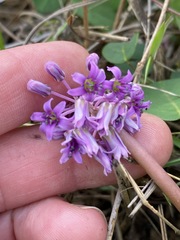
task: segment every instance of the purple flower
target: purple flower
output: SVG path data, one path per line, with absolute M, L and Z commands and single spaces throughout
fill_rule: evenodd
M 114 107 L 111 119 L 111 124 L 114 128 L 115 129 L 119 132 L 123 129 L 125 120 L 126 118 L 128 107 L 126 103 L 124 103 L 126 102 L 122 100 L 118 103 L 116 103 L 115 107 Z
M 58 82 L 62 82 L 66 86 L 69 97 L 60 93 L 54 91 L 47 85 L 34 80 L 30 80 L 27 85 L 28 90 L 39 94 L 43 96 L 48 96 L 51 94 L 62 99 L 53 109 L 51 105 L 53 98 L 45 102 L 43 106 L 44 112 L 34 112 L 30 119 L 40 123 L 40 130 L 45 133 L 48 141 L 63 139 L 61 144 L 62 148 L 60 151 L 61 154 L 60 163 L 65 163 L 72 157 L 78 164 L 83 162 L 82 155 L 86 154 L 97 161 L 103 166 L 105 175 L 108 175 L 112 170 L 112 163 L 113 159 L 119 161 L 123 158 L 127 159 L 130 153 L 124 144 L 120 136 L 121 129 L 124 129 L 132 135 L 139 130 L 141 126 L 140 119 L 142 112 L 150 107 L 150 101 L 144 101 L 144 94 L 143 90 L 139 85 L 132 82 L 133 76 L 128 69 L 126 76 L 123 76 L 121 70 L 116 66 L 106 68 L 111 72 L 113 76 L 110 80 L 106 80 L 105 70 L 98 68 L 99 56 L 95 53 L 91 53 L 86 60 L 86 67 L 88 71 L 87 76 L 77 72 L 72 75 L 72 79 L 80 85 L 72 90 L 65 79 L 65 74 L 61 68 L 55 63 L 50 60 L 45 66 L 46 71 Z
M 58 140 L 64 138 L 64 131 L 65 133 L 64 129 L 57 126 L 53 129 L 52 140 Z
M 74 124 L 74 128 L 75 127 L 79 128 L 83 126 L 85 122 L 85 120 L 89 118 L 89 109 L 88 104 L 89 104 L 86 100 L 81 97 L 79 97 L 75 102 L 75 106 L 74 121 L 73 120 Z
M 100 146 L 99 150 L 95 156 L 94 154 L 95 159 L 104 167 L 104 174 L 107 176 L 112 170 L 111 161 L 112 161 L 109 153 L 109 156 L 106 151 L 101 147 Z
M 82 154 L 86 154 L 91 157 L 94 155 L 96 155 L 99 149 L 99 145 L 97 144 L 96 139 L 86 130 L 81 128 L 79 129 L 75 129 L 70 131 L 66 131 L 66 132 L 64 135 L 66 139 L 61 145 L 66 147 L 61 150 L 61 153 L 63 153 L 63 154 L 60 160 L 61 164 L 62 163 L 66 162 L 69 158 L 73 157 L 74 158 L 76 162 L 81 163 L 82 161 L 81 153 Z
M 27 89 L 32 92 L 36 93 L 44 97 L 49 96 L 51 93 L 51 88 L 46 84 L 44 84 L 41 82 L 34 80 L 32 80 L 32 79 L 28 81 L 27 85 Z
M 140 117 L 143 111 L 148 109 L 150 107 L 151 103 L 150 101 L 145 101 L 144 103 L 143 99 L 144 101 L 144 92 L 140 85 L 137 84 L 133 84 L 132 88 L 129 94 L 131 98 L 131 103 L 135 111 L 139 116 Z
M 130 133 L 134 133 L 133 134 L 140 130 L 141 127 L 140 122 L 140 117 L 138 113 L 137 114 L 133 107 L 131 107 L 127 112 L 126 117 L 124 123 L 124 129 Z
M 100 106 L 96 116 L 95 118 L 98 123 L 98 125 L 96 129 L 97 131 L 101 130 L 101 135 L 105 134 L 108 135 L 109 131 L 109 127 L 112 116 L 113 108 L 114 108 L 114 104 L 112 103 L 106 102 L 102 102 Z
M 103 69 L 99 69 L 95 61 L 91 60 L 88 64 L 89 72 L 88 76 L 86 76 L 82 74 L 77 72 L 72 75 L 73 80 L 77 83 L 81 85 L 82 86 L 72 89 L 68 90 L 68 94 L 75 97 L 77 96 L 81 96 L 83 95 L 85 99 L 89 101 L 93 101 L 96 95 L 98 95 L 102 96 L 104 93 L 103 82 L 105 81 L 106 77 L 105 73 Z
M 63 81 L 65 77 L 65 73 L 64 72 L 59 66 L 59 65 L 52 61 L 48 61 L 45 65 L 45 68 L 48 73 L 58 82 L 59 82 Z
M 55 129 L 55 127 L 59 126 L 61 121 L 61 113 L 64 111 L 66 103 L 67 102 L 63 101 L 58 104 L 52 109 L 51 105 L 51 101 L 54 99 L 52 98 L 46 102 L 45 103 L 43 106 L 43 108 L 45 112 L 34 112 L 31 116 L 31 120 L 36 122 L 40 122 L 41 123 L 40 128 L 41 131 L 45 133 L 48 141 L 52 140 L 53 136 L 53 133 Z M 64 131 L 67 130 L 67 125 L 64 126 Z M 62 120 L 63 122 L 63 119 Z
M 93 53 L 89 55 L 86 60 L 86 66 L 89 71 L 91 69 L 91 65 L 93 61 L 97 66 L 99 60 L 99 56 L 95 53 Z
M 72 131 L 68 131 L 64 133 L 65 137 L 65 141 L 62 144 L 62 146 L 66 146 L 65 147 L 61 149 L 62 157 L 61 155 L 60 162 L 61 164 L 67 162 L 72 156 L 77 163 L 82 163 L 82 156 L 80 155 L 85 154 L 85 152 L 83 146 L 77 142 L 77 141 L 73 136 Z
M 107 146 L 107 150 L 112 153 L 113 158 L 117 160 L 119 162 L 122 157 L 126 159 L 128 158 L 129 152 L 128 150 L 121 139 L 119 135 L 115 129 L 111 128 L 108 135 L 103 135 L 103 137 L 102 137 L 106 142 Z
M 130 71 L 128 69 L 127 75 L 123 76 L 122 75 L 121 71 L 118 67 L 114 66 L 115 67 L 107 67 L 107 70 L 111 72 L 115 76 L 110 81 L 106 81 L 104 84 L 104 86 L 109 94 L 107 94 L 107 97 L 112 100 L 113 100 L 117 97 L 120 100 L 122 100 L 126 95 L 131 90 L 132 84 L 130 84 L 133 78 L 133 77 Z
M 81 129 L 75 129 L 73 132 L 75 139 L 76 137 L 77 142 L 81 144 L 83 147 L 84 145 L 84 149 L 87 155 L 91 157 L 94 155 L 96 155 L 99 149 L 99 145 L 98 145 L 96 140 L 90 132 L 85 129 L 79 128 Z

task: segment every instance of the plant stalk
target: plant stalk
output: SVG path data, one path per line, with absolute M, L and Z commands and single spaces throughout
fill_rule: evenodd
M 180 190 L 178 186 L 170 177 L 167 173 L 158 163 L 141 145 L 139 142 L 124 130 L 122 130 L 120 134 L 121 137 L 124 143 L 128 149 L 131 153 L 133 157 L 141 167 L 142 166 L 146 172 L 154 181 L 164 193 L 170 200 L 175 207 L 180 211 Z

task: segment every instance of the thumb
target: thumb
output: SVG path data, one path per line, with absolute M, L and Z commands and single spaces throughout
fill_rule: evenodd
M 14 234 L 17 240 L 49 240 L 49 239 L 53 240 L 57 239 L 66 240 L 85 240 L 83 239 L 90 240 L 94 239 L 102 240 L 106 239 L 107 229 L 106 221 L 101 212 L 95 208 L 87 207 L 81 207 L 73 205 L 62 200 L 58 198 L 51 198 L 49 199 L 43 200 L 29 205 L 18 209 L 14 210 L 13 218 L 14 226 Z

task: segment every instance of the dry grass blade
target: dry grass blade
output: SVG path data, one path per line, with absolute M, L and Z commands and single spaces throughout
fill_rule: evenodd
M 173 10 L 175 9 L 169 8 L 168 7 L 167 11 L 172 13 L 178 16 L 180 16 L 180 12 Z M 159 6 L 161 9 L 163 5 L 160 1 L 155 0 L 151 0 L 156 3 L 158 7 Z
M 7 28 L 0 22 L 0 29 L 6 33 L 8 35 L 14 40 L 18 42 L 20 42 L 20 39 Z
M 122 165 L 121 167 L 124 172 L 124 176 L 125 174 L 127 178 L 133 187 L 136 193 L 142 202 L 144 206 L 146 206 L 148 208 L 163 221 L 171 228 L 173 229 L 176 234 L 180 235 L 180 229 L 177 228 L 172 224 L 163 216 L 151 205 L 149 203 L 144 196 L 143 192 L 141 191 L 139 187 L 131 176 L 122 164 L 120 163 Z
M 145 34 L 146 36 L 147 34 L 147 28 L 148 30 L 147 21 L 146 15 L 143 8 L 143 7 L 141 3 L 141 1 L 137 0 L 128 0 L 129 4 L 130 4 L 133 11 L 136 17 L 141 24 L 144 32 Z
M 130 202 L 130 197 L 128 191 L 129 187 L 130 189 L 130 184 L 128 179 L 122 167 L 123 165 L 118 161 L 114 159 L 113 162 L 113 169 L 115 173 L 116 177 L 119 190 L 121 191 L 121 195 L 124 202 L 126 206 L 128 206 Z
M 88 15 L 88 9 L 86 4 L 83 8 L 83 16 L 84 14 L 83 18 L 84 30 L 85 34 L 84 47 L 87 48 L 88 48 L 89 42 L 88 43 L 89 34 L 89 30 Z M 87 0 L 83 0 L 85 4 L 86 2 L 87 4 Z
M 164 221 L 160 218 L 159 221 L 160 221 L 160 225 L 162 237 L 162 240 L 168 240 L 167 231 L 166 226 Z M 158 210 L 161 215 L 164 216 L 162 204 L 161 203 L 158 207 Z
M 118 188 L 114 202 L 113 207 L 112 209 L 110 218 L 108 227 L 108 231 L 107 238 L 106 240 L 111 240 L 113 236 L 114 230 L 116 223 L 118 215 L 119 208 L 121 203 L 122 198 L 121 197 L 121 192 L 119 188 Z
M 100 37 L 102 40 L 107 39 L 113 41 L 122 41 L 124 42 L 129 41 L 129 38 L 124 36 L 112 35 L 114 34 L 108 33 L 102 33 L 93 31 L 89 31 L 88 34 L 90 36 Z
M 119 3 L 119 5 L 115 18 L 113 25 L 113 28 L 114 30 L 117 29 L 119 24 L 121 15 L 124 7 L 125 5 L 126 0 L 125 2 L 125 0 L 121 0 Z
M 144 198 L 147 200 L 149 196 L 153 193 L 156 188 L 156 186 L 152 180 L 150 180 L 142 190 L 141 190 L 144 195 Z M 142 201 L 139 201 L 136 205 L 132 212 L 131 211 L 130 217 L 133 217 L 136 213 L 141 207 L 143 205 Z M 138 198 L 138 196 L 136 196 L 130 203 L 128 206 L 128 208 L 132 206 Z

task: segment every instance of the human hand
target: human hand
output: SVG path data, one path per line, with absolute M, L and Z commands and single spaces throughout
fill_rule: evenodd
M 71 85 L 76 83 L 70 81 L 70 75 L 76 71 L 85 72 L 85 60 L 87 53 L 83 48 L 74 43 L 66 42 L 47 43 L 30 45 L 2 51 L 0 55 L 1 68 L 0 91 L 1 100 L 0 105 L 1 112 L 0 117 L 0 206 L 0 235 L 2 240 L 41 239 L 59 239 L 63 240 L 74 239 L 106 239 L 107 225 L 101 213 L 96 209 L 77 206 L 67 203 L 61 199 L 54 197 L 58 194 L 70 192 L 79 189 L 96 187 L 115 183 L 115 178 L 113 174 L 104 177 L 102 166 L 92 159 L 86 158 L 81 165 L 71 160 L 61 166 L 58 161 L 60 157 L 59 149 L 60 145 L 59 141 L 48 142 L 43 134 L 40 133 L 37 126 L 22 128 L 17 128 L 28 120 L 33 111 L 41 111 L 44 99 L 27 91 L 26 86 L 29 79 L 39 80 L 50 85 L 63 93 L 66 89 L 60 84 L 53 82 L 43 68 L 44 64 L 49 60 L 57 62 L 66 73 L 67 79 Z M 168 160 L 172 149 L 172 142 L 171 135 L 169 130 L 163 121 L 156 117 L 148 114 L 143 114 L 142 119 L 142 130 L 134 136 L 149 153 L 162 165 Z M 145 173 L 143 169 L 137 165 L 124 162 L 131 175 L 135 178 L 141 177 Z

